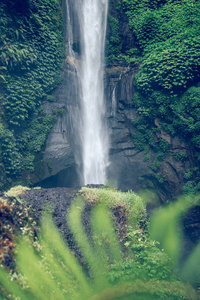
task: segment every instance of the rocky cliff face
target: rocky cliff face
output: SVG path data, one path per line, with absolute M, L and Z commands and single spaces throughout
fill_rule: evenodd
M 147 166 L 155 159 L 155 153 L 151 153 L 151 158 L 148 163 L 144 161 L 145 154 L 134 147 L 132 136 L 134 130 L 132 121 L 137 117 L 137 115 L 133 100 L 135 90 L 134 87 L 134 78 L 139 70 L 139 65 L 128 65 L 122 62 L 119 61 L 108 64 L 105 70 L 105 91 L 107 114 L 107 119 L 110 137 L 110 163 L 108 169 L 108 177 L 110 182 L 123 191 L 130 189 L 137 191 L 140 189 L 156 189 L 159 199 L 164 201 L 180 194 L 185 183 L 184 175 L 187 169 L 192 167 L 192 154 L 189 146 L 180 141 L 178 137 L 173 138 L 161 130 L 154 138 L 162 138 L 170 143 L 170 151 L 164 162 L 161 163 L 159 172 L 162 178 L 162 183 L 153 171 Z M 54 93 L 55 102 L 46 104 L 45 109 L 50 115 L 53 111 L 57 111 L 58 119 L 47 140 L 44 158 L 45 164 L 43 173 L 41 177 L 36 179 L 35 182 L 39 181 L 39 184 L 45 187 L 60 186 L 65 186 L 67 187 L 81 185 L 82 181 L 81 176 L 81 161 L 79 128 L 81 125 L 81 118 L 79 106 L 79 101 L 78 80 L 76 71 L 76 67 L 79 62 L 80 49 L 79 44 L 80 38 L 74 1 L 63 1 L 63 11 L 66 31 L 65 35 L 66 39 L 66 45 L 71 46 L 72 52 L 67 49 L 67 57 L 64 62 L 63 77 L 64 79 L 62 83 Z M 134 39 L 128 26 L 128 22 L 126 17 L 115 10 L 114 0 L 110 1 L 110 13 L 113 17 L 118 18 L 121 38 L 122 42 L 122 48 L 131 47 L 134 43 Z M 187 153 L 189 158 L 183 162 L 174 158 L 173 153 L 175 152 Z M 159 120 L 155 120 L 155 124 L 159 127 Z M 72 25 L 69 29 L 69 17 Z M 69 37 L 69 33 L 73 34 L 73 39 Z M 61 108 L 62 114 L 58 114 Z
M 133 102 L 134 90 L 134 86 L 133 84 L 134 78 L 138 71 L 138 66 L 128 67 L 122 64 L 118 63 L 117 64 L 113 63 L 106 67 L 105 82 L 105 93 L 106 97 L 108 125 L 110 132 L 110 164 L 108 168 L 108 178 L 115 183 L 117 187 L 122 190 L 126 190 L 131 189 L 138 190 L 138 177 L 142 176 L 150 172 L 147 165 L 144 161 L 144 153 L 137 150 L 134 145 L 132 139 L 133 130 L 132 121 L 137 117 Z
M 80 184 L 78 173 L 79 154 L 80 146 L 77 141 L 80 141 L 78 129 L 79 124 L 75 124 L 74 120 L 79 119 L 79 96 L 74 63 L 73 64 L 68 56 L 64 63 L 63 77 L 64 79 L 62 83 L 54 93 L 55 103 L 47 103 L 44 108 L 50 114 L 54 111 L 58 111 L 62 108 L 62 114 L 58 115 L 58 119 L 55 125 L 51 131 L 47 140 L 44 157 L 45 165 L 45 169 L 43 177 L 43 180 L 55 176 L 49 180 L 45 180 L 42 184 L 49 186 L 70 186 L 76 186 Z M 76 114 L 76 118 L 72 117 Z
M 116 183 L 117 187 L 122 190 L 132 189 L 136 191 L 143 189 L 147 189 L 156 190 L 159 198 L 163 202 L 181 194 L 183 185 L 186 183 L 184 177 L 186 170 L 193 167 L 192 153 L 190 147 L 183 142 L 177 137 L 171 137 L 161 129 L 155 136 L 155 144 L 158 137 L 166 140 L 170 145 L 170 150 L 164 161 L 160 165 L 159 173 L 162 179 L 162 181 L 156 176 L 156 172 L 153 172 L 148 166 L 154 161 L 156 153 L 150 152 L 151 160 L 145 163 L 145 153 L 136 149 L 133 142 L 132 136 L 134 132 L 133 121 L 137 118 L 137 114 L 133 100 L 135 91 L 134 86 L 134 78 L 139 69 L 139 66 L 126 66 L 119 62 L 108 65 L 106 69 L 105 80 L 107 107 L 107 115 L 110 132 L 110 165 L 108 169 L 108 177 Z M 187 153 L 188 159 L 184 161 L 177 160 L 173 155 L 175 153 Z M 159 121 L 155 120 L 156 125 L 159 127 Z
M 68 187 L 77 186 L 81 184 L 81 177 L 79 171 L 81 167 L 80 143 L 79 128 L 81 125 L 81 119 L 79 105 L 80 101 L 79 97 L 78 82 L 76 68 L 79 61 L 78 48 L 80 38 L 79 35 L 79 26 L 74 2 L 70 0 L 63 1 L 64 30 L 64 34 L 66 49 L 66 58 L 63 63 L 63 73 L 62 71 L 63 80 L 59 87 L 53 92 L 54 102 L 47 102 L 44 106 L 45 111 L 49 114 L 56 113 L 58 119 L 48 137 L 44 154 L 44 165 L 42 175 L 40 174 L 34 181 L 36 185 L 41 185 L 47 187 L 65 186 Z

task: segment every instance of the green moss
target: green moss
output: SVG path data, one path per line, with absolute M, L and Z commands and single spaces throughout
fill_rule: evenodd
M 123 193 L 114 189 L 108 188 L 99 188 L 101 189 L 83 187 L 80 192 L 84 197 L 87 201 L 94 203 L 99 203 L 104 204 L 110 208 L 115 208 L 119 206 L 124 208 L 127 211 L 129 218 L 133 223 L 134 220 L 135 227 L 139 226 L 139 223 L 146 215 L 145 203 L 144 203 L 143 199 L 136 194 L 134 192 L 130 191 L 126 193 Z

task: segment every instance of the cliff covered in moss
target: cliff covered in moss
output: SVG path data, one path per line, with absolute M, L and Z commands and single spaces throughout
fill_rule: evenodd
M 128 0 L 116 1 L 112 0 L 110 4 L 110 15 L 108 19 L 107 64 L 126 65 L 130 70 L 138 66 L 140 71 L 133 77 L 134 89 L 131 90 L 132 98 L 131 108 L 134 113 L 132 118 L 125 113 L 124 123 L 128 126 L 130 135 L 134 146 L 139 152 L 144 153 L 144 160 L 150 170 L 138 178 L 138 186 L 157 190 L 161 199 L 174 197 L 183 192 L 187 193 L 199 191 L 199 161 L 200 147 L 199 128 L 200 78 L 199 73 L 200 67 L 199 51 L 200 47 L 199 40 L 200 29 L 199 25 L 200 9 L 200 1 L 154 1 Z M 120 111 L 122 100 L 118 96 L 118 112 Z M 127 107 L 122 113 L 128 109 Z

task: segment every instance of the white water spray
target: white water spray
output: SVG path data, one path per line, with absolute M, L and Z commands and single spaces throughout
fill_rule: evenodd
M 83 132 L 82 133 L 83 161 L 83 168 L 84 184 L 101 184 L 106 182 L 106 168 L 108 164 L 108 141 L 106 123 L 104 118 L 105 110 L 104 97 L 103 74 L 105 40 L 107 20 L 108 0 L 82 0 L 82 6 L 79 11 L 80 22 L 82 34 L 82 62 L 80 74 L 80 80 L 82 95 Z

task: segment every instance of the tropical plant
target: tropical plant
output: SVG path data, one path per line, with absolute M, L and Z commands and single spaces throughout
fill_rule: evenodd
M 200 283 L 200 272 L 199 268 L 200 260 L 200 243 L 197 243 L 195 247 L 188 257 L 184 264 L 182 261 L 183 245 L 184 241 L 183 234 L 183 228 L 182 223 L 183 219 L 187 213 L 189 211 L 194 207 L 199 207 L 200 202 L 199 199 L 199 194 L 191 196 L 192 195 L 186 195 L 181 197 L 175 202 L 170 204 L 166 207 L 162 207 L 155 211 L 151 219 L 151 224 L 150 229 L 152 237 L 156 239 L 160 242 L 161 247 L 168 253 L 173 260 L 176 267 L 180 275 L 184 280 L 195 283 L 196 282 Z
M 167 267 L 168 259 L 164 262 L 161 257 L 167 257 L 158 249 L 155 251 L 150 249 L 156 247 L 155 243 L 150 245 L 148 241 L 145 241 L 143 231 L 133 230 L 129 235 L 126 246 L 131 246 L 128 252 L 123 252 L 114 228 L 111 213 L 102 202 L 92 206 L 92 210 L 90 214 L 90 228 L 83 228 L 82 217 L 86 203 L 81 193 L 73 202 L 68 215 L 68 220 L 69 228 L 77 244 L 79 251 L 75 253 L 65 244 L 47 211 L 43 217 L 42 226 L 40 237 L 35 248 L 31 244 L 30 240 L 26 238 L 22 238 L 17 250 L 17 265 L 18 271 L 17 280 L 7 274 L 6 271 L 0 268 L 1 289 L 3 299 L 12 298 L 25 300 L 30 299 L 87 299 L 95 300 L 110 299 L 159 299 L 164 296 L 168 296 L 171 299 L 197 299 L 196 291 L 189 284 L 181 282 L 174 277 L 170 279 L 168 272 L 170 268 Z M 141 276 L 160 267 L 161 274 L 165 274 L 163 278 L 154 278 L 153 272 L 151 278 Z M 133 268 L 140 268 L 140 261 L 144 261 L 144 267 L 139 277 L 130 275 L 130 271 L 137 273 Z M 161 270 L 164 265 L 166 270 Z M 131 253 L 134 255 L 130 258 Z M 91 200 L 94 205 L 93 199 Z

